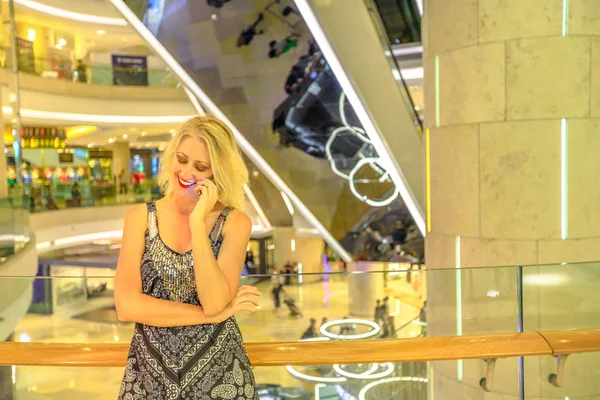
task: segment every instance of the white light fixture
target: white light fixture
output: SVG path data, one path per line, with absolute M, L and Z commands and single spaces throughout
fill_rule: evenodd
M 206 116 L 206 113 L 203 108 L 200 104 L 197 97 L 196 97 L 192 91 L 185 86 L 183 86 L 184 91 L 190 100 L 190 101 L 200 116 Z
M 27 39 L 30 41 L 35 41 L 36 37 L 36 30 L 32 28 L 29 28 L 28 31 L 27 35 Z
M 291 247 L 291 251 L 294 252 L 296 251 L 296 243 L 295 239 L 291 239 L 290 243 Z
M 93 143 L 88 143 L 87 146 L 88 148 L 92 148 L 93 147 Z
M 391 378 L 386 378 L 370 383 L 366 385 L 360 390 L 359 395 L 359 400 L 366 400 L 366 393 L 371 389 L 376 386 L 387 383 L 398 382 L 413 382 L 426 383 L 430 381 L 426 378 L 416 377 L 395 377 Z
M 127 134 L 123 134 L 122 137 L 123 139 L 127 139 L 128 137 L 128 135 Z
M 296 378 L 307 381 L 311 382 L 328 383 L 339 383 L 346 382 L 347 379 L 343 377 L 328 377 L 314 376 L 302 373 L 298 371 L 293 367 L 288 365 L 286 369 L 290 374 Z
M 97 30 L 96 34 L 97 33 L 99 35 L 105 35 L 106 33 L 106 31 L 104 30 Z
M 163 60 L 179 80 L 198 98 L 211 114 L 223 121 L 232 131 L 240 148 L 248 157 L 263 173 L 275 187 L 287 194 L 296 208 L 309 224 L 313 225 L 320 232 L 321 236 L 342 259 L 347 262 L 352 261 L 352 256 L 339 243 L 298 197 L 294 192 L 273 169 L 237 128 L 183 68 L 125 3 L 121 0 L 109 0 L 117 8 L 130 24 L 144 39 L 148 44 Z
M 169 132 L 171 135 L 175 135 L 176 131 L 175 129 L 170 129 Z
M 280 193 L 289 212 L 292 217 L 294 214 L 294 208 L 292 203 L 287 195 L 284 191 L 280 191 Z
M 423 79 L 424 77 L 424 69 L 421 67 L 418 67 L 414 68 L 406 68 L 401 70 L 401 75 L 404 80 L 412 80 Z
M 346 340 L 363 339 L 375 336 L 379 333 L 381 329 L 380 325 L 372 321 L 360 319 L 341 319 L 327 322 L 320 327 L 320 331 L 323 336 L 333 339 L 344 339 Z M 362 325 L 367 326 L 373 329 L 365 333 L 352 335 L 338 334 L 331 333 L 327 329 L 334 326 L 350 324 Z
M 108 143 L 114 143 L 114 138 L 110 137 L 108 140 Z
M 64 47 L 65 45 L 66 47 L 67 43 L 65 39 L 64 38 L 60 38 L 58 42 L 59 45 Z
M 141 136 L 146 136 L 147 133 L 144 131 L 142 131 L 141 134 Z
M 266 215 L 264 211 L 258 202 L 252 191 L 248 186 L 249 185 L 244 185 L 244 191 L 248 199 L 254 208 L 258 215 L 258 217 L 262 225 L 264 230 L 268 231 L 272 230 L 272 226 Z
M 412 46 L 394 46 L 392 49 L 392 54 L 397 57 L 399 56 L 412 55 L 419 55 L 423 53 L 423 46 L 419 45 L 419 46 L 410 45 Z M 388 55 L 387 52 L 386 55 Z
M 78 13 L 50 6 L 31 0 L 14 0 L 14 3 L 40 12 L 62 18 L 70 19 L 78 21 L 99 24 L 121 26 L 127 26 L 127 21 L 120 18 L 103 17 Z
M 216 14 L 211 14 L 211 18 L 213 21 L 217 21 L 218 19 L 218 15 Z
M 126 124 L 165 124 L 182 123 L 191 118 L 191 116 L 144 116 L 122 115 L 79 114 L 26 109 L 21 109 L 21 116 L 25 118 L 56 120 L 74 122 L 81 122 L 102 124 L 103 123 Z M 3 115 L 12 115 L 12 107 L 8 106 L 2 106 Z
M 122 230 L 117 230 L 113 231 L 110 231 L 79 235 L 68 237 L 63 238 L 55 239 L 53 244 L 56 246 L 84 242 L 90 242 L 94 240 L 103 239 L 113 239 L 122 238 L 123 232 Z
M 380 379 L 388 376 L 392 374 L 394 370 L 394 365 L 390 362 L 383 364 L 372 364 L 371 368 L 367 371 L 360 374 L 356 374 L 348 372 L 342 369 L 340 365 L 338 364 L 333 365 L 333 368 L 336 373 L 347 378 L 367 380 L 376 379 Z M 379 373 L 375 373 L 380 366 L 385 366 L 386 369 Z
M 318 44 L 327 62 L 334 73 L 342 89 L 347 97 L 362 125 L 384 165 L 385 170 L 389 173 L 400 194 L 422 235 L 426 236 L 426 226 L 424 214 L 409 187 L 401 170 L 391 156 L 387 145 L 381 137 L 356 91 L 322 28 L 317 18 L 307 0 L 294 0 L 298 9 Z

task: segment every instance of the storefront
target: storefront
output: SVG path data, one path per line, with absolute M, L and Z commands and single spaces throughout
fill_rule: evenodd
M 73 263 L 59 261 L 58 263 L 39 263 L 37 277 L 33 285 L 33 295 L 30 312 L 41 314 L 51 314 L 69 317 L 73 317 L 97 309 L 113 306 L 113 287 L 115 271 L 114 267 L 86 266 L 73 265 Z
M 78 201 L 76 205 L 82 205 L 114 194 L 114 179 L 112 169 L 112 151 L 74 147 L 66 147 L 66 129 L 56 127 L 23 127 L 21 131 L 22 163 L 20 170 L 23 186 L 17 185 L 17 169 L 12 151 L 13 138 L 10 132 L 10 127 L 6 127 L 4 137 L 7 152 L 7 180 L 10 188 L 19 192 L 24 191 L 31 195 L 33 210 L 56 207 L 56 203 L 72 206 L 72 199 L 75 184 L 81 193 L 82 201 Z

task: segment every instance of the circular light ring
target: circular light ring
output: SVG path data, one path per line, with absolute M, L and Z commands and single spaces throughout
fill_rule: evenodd
M 328 160 L 330 164 L 332 171 L 337 175 L 347 180 L 349 179 L 349 176 L 338 169 L 334 158 L 331 149 L 333 143 L 337 138 L 338 134 L 344 131 L 348 131 L 352 133 L 352 128 L 344 126 L 339 127 L 332 131 L 325 145 L 325 153 Z M 364 143 L 368 144 L 367 142 Z
M 360 319 L 344 319 L 338 320 L 330 321 L 320 326 L 320 331 L 323 336 L 333 339 L 343 339 L 348 340 L 363 339 L 375 336 L 379 333 L 381 329 L 380 325 L 372 321 Z M 351 324 L 364 325 L 373 328 L 371 331 L 361 334 L 347 335 L 330 333 L 327 329 L 333 326 L 343 325 L 345 324 Z
M 289 373 L 296 378 L 307 381 L 311 382 L 326 383 L 340 383 L 348 381 L 345 377 L 323 377 L 310 375 L 302 373 L 293 368 L 293 367 L 289 365 L 285 367 Z
M 286 369 L 290 374 L 296 378 L 311 382 L 328 383 L 341 383 L 346 381 L 346 378 L 342 377 L 328 378 L 326 377 L 314 376 L 302 373 L 298 371 L 290 365 L 286 365 Z M 317 337 L 313 338 L 309 338 L 300 340 L 300 342 L 308 342 L 327 341 L 331 340 L 327 337 Z
M 395 368 L 393 364 L 388 362 L 389 363 L 379 364 L 375 363 L 367 372 L 359 374 L 350 373 L 342 369 L 340 365 L 338 364 L 333 365 L 333 368 L 336 373 L 347 378 L 367 380 L 384 378 L 392 374 Z M 384 366 L 387 368 L 383 371 L 378 373 L 374 373 L 380 366 Z
M 341 364 L 334 364 L 333 367 L 334 371 L 340 375 L 344 376 L 345 377 L 359 379 L 363 379 L 369 376 L 373 373 L 379 368 L 379 364 L 377 363 L 373 363 L 370 368 L 366 371 L 362 373 L 359 374 L 347 372 L 342 369 L 340 365 Z
M 426 383 L 429 381 L 427 378 L 415 377 L 396 377 L 392 378 L 386 378 L 370 383 L 366 385 L 360 390 L 359 395 L 359 400 L 366 400 L 366 394 L 369 390 L 378 385 L 387 383 L 396 382 L 415 382 Z
M 354 177 L 358 171 L 365 165 L 370 164 L 375 164 L 380 167 L 382 166 L 379 165 L 380 159 L 378 158 L 364 158 L 358 161 L 358 162 L 349 175 L 349 182 L 350 188 L 352 192 L 357 198 L 371 206 L 376 207 L 382 207 L 387 205 L 394 201 L 399 195 L 399 191 L 397 187 L 389 197 L 382 199 L 378 200 L 374 200 L 370 199 L 366 196 L 358 192 L 355 186 Z
M 348 124 L 346 116 L 346 112 L 344 108 L 345 102 L 346 97 L 344 92 L 342 91 L 340 95 L 339 102 L 338 107 L 339 105 L 339 112 L 341 120 L 344 126 L 350 128 L 357 137 L 370 144 L 371 144 L 371 140 L 366 133 L 362 128 L 355 127 Z

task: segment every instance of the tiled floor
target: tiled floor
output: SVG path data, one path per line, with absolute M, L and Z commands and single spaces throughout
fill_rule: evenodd
M 337 276 L 331 279 L 326 285 L 322 282 L 289 286 L 287 290 L 296 300 L 303 313 L 303 317 L 299 318 L 290 317 L 287 309 L 275 310 L 273 303 L 267 294 L 269 290 L 269 282 L 260 282 L 259 287 L 263 293 L 261 308 L 252 315 L 239 315 L 238 321 L 246 341 L 284 341 L 297 340 L 308 325 L 309 318 L 316 318 L 319 322 L 324 316 L 330 320 L 339 319 L 348 315 L 349 298 L 346 278 Z M 61 368 L 39 367 L 18 367 L 15 372 L 16 384 L 15 388 L 16 400 L 58 399 L 62 400 L 81 399 L 99 400 L 104 399 L 116 399 L 124 368 Z M 130 341 L 133 325 L 117 323 L 114 312 L 106 309 L 91 314 L 94 321 L 72 318 L 28 314 L 15 329 L 15 340 L 24 340 L 53 342 L 115 342 L 126 343 Z M 314 384 L 302 382 L 292 377 L 284 367 L 260 367 L 255 370 L 257 382 L 278 384 L 288 387 L 302 387 L 313 392 Z M 406 289 L 400 297 L 400 308 L 396 311 L 393 306 L 390 312 L 399 312 L 395 319 L 397 329 L 420 314 L 417 306 L 421 303 L 415 296 L 411 285 L 404 283 L 397 287 Z M 400 337 L 410 337 L 420 334 L 420 325 L 409 324 L 398 332 Z M 308 373 L 316 373 L 312 371 L 298 368 Z

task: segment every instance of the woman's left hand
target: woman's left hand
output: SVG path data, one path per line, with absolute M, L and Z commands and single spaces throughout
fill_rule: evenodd
M 199 195 L 199 199 L 189 217 L 191 227 L 206 223 L 205 222 L 206 216 L 213 210 L 218 199 L 218 190 L 215 184 L 210 180 L 206 179 L 197 183 L 193 190 Z

